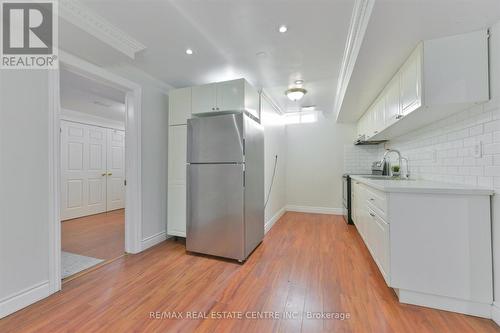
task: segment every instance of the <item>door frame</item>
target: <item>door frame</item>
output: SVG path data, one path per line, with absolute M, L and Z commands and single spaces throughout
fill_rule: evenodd
M 125 188 L 125 253 L 137 253 L 142 251 L 142 187 L 141 174 L 142 170 L 141 159 L 141 118 L 142 90 L 141 86 L 70 54 L 59 50 L 59 62 L 64 69 L 93 80 L 99 81 L 126 92 L 125 147 L 125 177 L 127 184 Z M 49 122 L 48 126 L 49 142 L 49 198 L 51 198 L 49 205 L 49 284 L 51 293 L 61 290 L 61 226 L 60 213 L 61 191 L 60 185 L 61 175 L 61 153 L 60 120 L 61 111 L 60 100 L 60 69 L 49 71 L 48 95 L 49 99 Z

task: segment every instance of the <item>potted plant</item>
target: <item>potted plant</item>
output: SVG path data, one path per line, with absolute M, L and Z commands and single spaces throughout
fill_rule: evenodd
M 395 176 L 399 176 L 400 174 L 400 167 L 399 165 L 395 165 L 391 167 L 392 171 L 392 175 Z

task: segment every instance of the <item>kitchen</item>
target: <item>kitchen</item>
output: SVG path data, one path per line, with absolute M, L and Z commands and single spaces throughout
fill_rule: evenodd
M 58 86 L 51 71 L 1 71 L 2 131 L 9 140 L 2 140 L 2 239 L 7 255 L 1 259 L 0 331 L 100 331 L 123 330 L 150 331 L 346 331 L 499 332 L 499 203 L 496 193 L 500 184 L 500 5 L 495 1 L 402 1 L 372 0 L 338 1 L 244 2 L 150 1 L 147 6 L 133 0 L 119 6 L 116 1 L 70 0 L 59 4 L 59 58 L 63 69 L 129 87 L 125 105 L 125 180 L 124 255 L 104 265 L 92 267 L 71 281 L 61 280 L 57 218 L 58 186 L 58 126 Z M 24 143 L 27 164 L 21 167 L 13 143 Z M 12 180 L 22 176 L 31 180 L 30 189 Z M 218 21 L 209 19 L 225 11 L 229 14 Z M 32 202 L 32 209 L 21 209 L 26 201 Z M 19 88 L 25 89 L 26 98 L 19 97 Z M 38 159 L 45 166 L 35 171 Z M 95 25 L 85 17 L 95 17 Z

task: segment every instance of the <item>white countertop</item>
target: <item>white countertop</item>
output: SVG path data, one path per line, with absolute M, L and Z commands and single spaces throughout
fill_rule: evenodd
M 494 191 L 489 188 L 458 184 L 423 180 L 402 180 L 380 179 L 372 179 L 362 176 L 351 175 L 351 178 L 381 191 L 388 192 L 413 193 L 456 194 L 479 195 L 493 195 Z

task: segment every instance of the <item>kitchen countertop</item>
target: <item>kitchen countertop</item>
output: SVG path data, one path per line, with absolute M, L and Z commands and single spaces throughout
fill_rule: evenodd
M 403 180 L 381 179 L 372 179 L 362 176 L 351 175 L 352 179 L 384 192 L 413 193 L 445 194 L 456 194 L 479 195 L 493 195 L 494 191 L 488 188 L 475 186 L 451 183 L 439 182 L 424 180 Z

